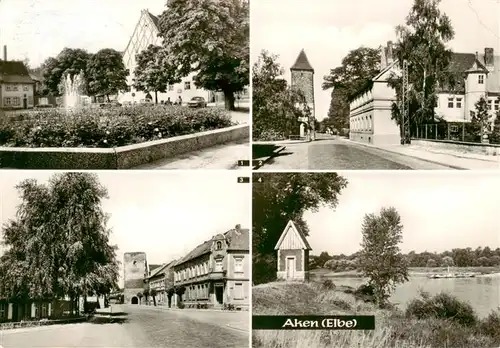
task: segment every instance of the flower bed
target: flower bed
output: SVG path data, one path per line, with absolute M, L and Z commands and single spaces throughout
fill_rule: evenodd
M 84 109 L 67 112 L 59 109 L 35 112 L 29 111 L 17 115 L 0 123 L 0 146 L 15 147 L 62 147 L 111 148 L 206 131 L 228 127 L 232 125 L 229 114 L 223 109 L 214 108 L 191 109 L 184 107 L 160 106 L 134 106 L 132 107 L 119 107 L 108 109 Z

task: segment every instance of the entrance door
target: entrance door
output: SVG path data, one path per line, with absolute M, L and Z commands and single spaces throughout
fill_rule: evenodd
M 305 137 L 305 125 L 304 123 L 300 123 L 300 137 L 303 137 L 301 138 Z
M 219 304 L 223 304 L 223 286 L 221 285 L 215 285 L 214 288 L 215 292 L 216 302 Z
M 132 296 L 131 303 L 132 304 L 138 304 L 138 299 L 135 295 L 133 298 Z
M 294 279 L 295 277 L 295 257 L 287 257 L 286 260 L 286 278 L 289 279 Z
M 23 108 L 26 109 L 27 109 L 28 105 L 27 99 L 25 96 L 23 99 Z

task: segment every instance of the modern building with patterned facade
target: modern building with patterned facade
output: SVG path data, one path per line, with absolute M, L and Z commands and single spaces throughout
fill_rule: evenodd
M 4 45 L 4 59 L 0 61 L 0 109 L 26 109 L 34 107 L 34 100 L 35 82 L 31 77 L 25 64 L 20 61 L 7 61 L 7 49 Z
M 152 14 L 147 10 L 142 10 L 141 15 L 127 46 L 123 54 L 124 63 L 129 72 L 127 83 L 130 89 L 127 93 L 121 93 L 118 97 L 118 101 L 122 102 L 140 102 L 146 99 L 148 93 L 137 90 L 133 88 L 134 71 L 136 67 L 136 55 L 145 49 L 150 45 L 161 45 L 161 38 L 158 37 L 159 31 L 158 25 L 159 21 L 158 17 Z M 222 93 L 216 93 L 195 87 L 193 79 L 197 74 L 193 73 L 186 77 L 179 83 L 168 86 L 166 93 L 158 93 L 158 104 L 162 101 L 166 101 L 170 98 L 170 102 L 176 102 L 180 96 L 185 103 L 194 97 L 202 97 L 209 103 L 222 103 L 224 98 Z M 241 94 L 240 98 L 248 98 L 248 90 Z M 152 91 L 150 94 L 154 101 L 155 96 Z
M 485 48 L 483 54 L 477 53 L 453 53 L 451 62 L 449 67 L 450 71 L 458 80 L 454 86 L 439 86 L 438 95 L 438 100 L 435 110 L 436 116 L 448 122 L 457 123 L 471 122 L 471 113 L 475 111 L 475 104 L 482 96 L 487 100 L 491 118 L 499 110 L 500 106 L 498 99 L 500 95 L 500 56 L 494 56 L 494 48 Z M 387 83 L 392 74 L 400 76 L 399 61 L 393 57 L 393 43 L 389 41 L 386 47 L 381 46 L 381 60 L 380 73 L 372 79 L 373 84 L 370 89 L 362 91 L 350 102 L 350 139 L 356 141 L 375 144 L 399 144 L 401 139 L 399 128 L 391 118 L 391 111 L 392 105 L 396 100 L 396 93 Z
M 174 303 L 178 304 L 181 300 L 187 307 L 201 305 L 218 308 L 231 307 L 238 309 L 249 309 L 249 298 L 250 276 L 249 272 L 251 260 L 249 250 L 249 230 L 238 226 L 222 234 L 218 234 L 209 240 L 199 245 L 184 257 L 176 262 L 174 266 L 174 284 L 176 288 L 182 287 L 186 290 L 181 296 L 175 295 Z

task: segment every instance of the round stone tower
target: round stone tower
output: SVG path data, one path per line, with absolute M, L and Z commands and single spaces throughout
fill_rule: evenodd
M 293 66 L 290 68 L 291 72 L 291 86 L 304 94 L 307 104 L 311 111 L 312 120 L 298 120 L 301 122 L 300 133 L 301 137 L 305 136 L 306 126 L 307 124 L 310 128 L 310 132 L 311 140 L 314 140 L 315 134 L 314 126 L 315 114 L 314 89 L 314 70 L 309 62 L 304 49 L 302 49 L 297 58 Z

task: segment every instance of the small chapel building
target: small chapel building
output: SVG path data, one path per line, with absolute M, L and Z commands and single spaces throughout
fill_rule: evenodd
M 304 234 L 295 224 L 291 219 L 286 226 L 275 247 L 277 251 L 277 278 L 282 280 L 291 281 L 309 281 L 309 253 L 312 249 L 307 240 Z

